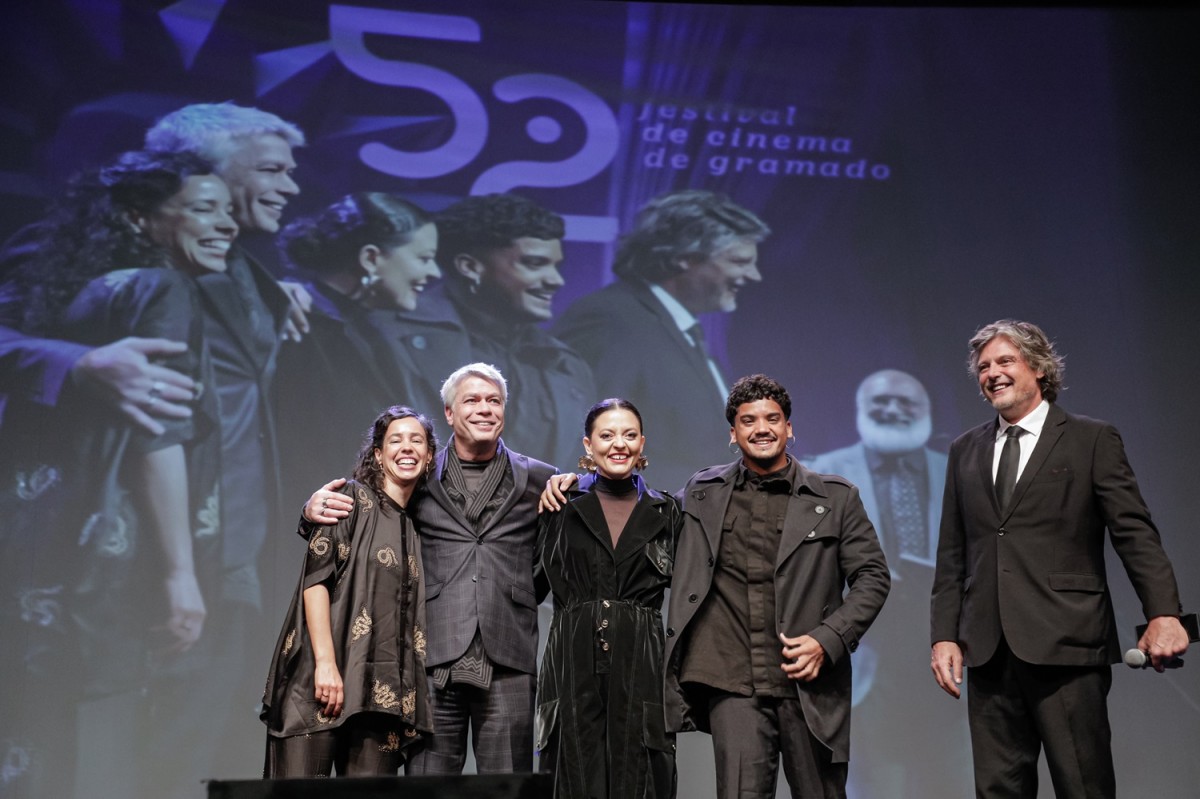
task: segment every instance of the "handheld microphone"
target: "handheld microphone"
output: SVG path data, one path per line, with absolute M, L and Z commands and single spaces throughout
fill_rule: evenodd
M 1141 650 L 1134 648 L 1126 651 L 1123 658 L 1125 664 L 1131 668 L 1138 669 L 1144 669 L 1153 666 L 1152 661 L 1149 655 Z M 1163 663 L 1164 667 L 1170 669 L 1181 668 L 1184 664 L 1183 658 L 1173 657 Z

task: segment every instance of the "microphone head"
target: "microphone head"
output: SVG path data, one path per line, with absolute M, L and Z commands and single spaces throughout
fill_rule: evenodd
M 1131 668 L 1144 668 L 1147 664 L 1149 660 L 1148 655 L 1137 648 L 1126 650 L 1123 657 L 1124 663 Z

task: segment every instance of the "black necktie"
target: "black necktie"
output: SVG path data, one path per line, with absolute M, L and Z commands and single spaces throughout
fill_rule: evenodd
M 1020 427 L 1013 425 L 1008 428 L 1006 432 L 1007 437 L 1002 449 L 996 475 L 995 488 L 1000 510 L 1006 509 L 1011 499 L 1017 480 L 1018 467 L 1020 456 L 1020 447 L 1019 438 L 1025 431 Z

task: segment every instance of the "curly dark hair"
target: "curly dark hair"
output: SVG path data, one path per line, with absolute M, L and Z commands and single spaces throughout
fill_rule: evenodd
M 511 246 L 518 239 L 527 237 L 545 240 L 561 239 L 565 233 L 565 224 L 562 217 L 525 198 L 511 194 L 492 194 L 480 196 L 471 196 L 445 209 L 436 216 L 439 239 L 439 250 L 444 264 L 450 265 L 458 254 L 467 254 L 477 257 L 489 252 Z M 466 281 L 465 277 L 452 268 L 446 268 L 446 280 Z
M 138 231 L 130 220 L 134 216 L 149 216 L 180 191 L 187 177 L 214 174 L 211 163 L 194 154 L 135 151 L 122 154 L 106 166 L 77 174 L 69 183 L 64 197 L 57 203 L 38 232 L 34 255 L 15 272 L 13 294 L 24 302 L 21 327 L 30 334 L 51 333 L 65 309 L 88 281 L 116 269 L 167 265 L 166 251 Z
M 682 271 L 681 261 L 689 259 L 706 259 L 737 239 L 749 238 L 759 243 L 769 235 L 770 229 L 757 215 L 722 194 L 703 190 L 682 190 L 662 195 L 649 201 L 639 210 L 632 230 L 622 237 L 614 262 L 613 271 L 617 276 L 657 283 Z
M 763 374 L 753 374 L 739 379 L 731 388 L 725 408 L 725 417 L 732 427 L 738 409 L 741 405 L 761 400 L 772 400 L 778 403 L 786 420 L 790 420 L 792 406 L 789 393 L 779 382 Z
M 372 244 L 384 250 L 407 244 L 415 231 L 433 222 L 432 216 L 415 204 L 394 195 L 378 192 L 360 192 L 344 196 L 316 215 L 292 222 L 280 233 L 278 246 L 292 264 L 314 275 L 327 275 L 341 271 L 355 264 L 359 253 L 364 246 Z
M 382 469 L 374 456 L 375 450 L 383 447 L 385 437 L 390 424 L 398 419 L 415 418 L 424 430 L 429 446 L 431 456 L 436 456 L 438 445 L 437 437 L 430 419 L 409 407 L 397 405 L 388 407 L 378 415 L 365 435 L 359 450 L 353 476 L 354 480 L 369 486 L 380 496 L 384 495 L 384 480 Z

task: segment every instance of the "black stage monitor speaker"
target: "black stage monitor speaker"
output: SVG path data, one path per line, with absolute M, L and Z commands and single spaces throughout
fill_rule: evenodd
M 208 782 L 208 799 L 395 799 L 400 796 L 406 799 L 550 799 L 552 792 L 552 778 L 550 774 L 525 774 L 440 776 L 282 779 L 272 780 L 213 780 Z

